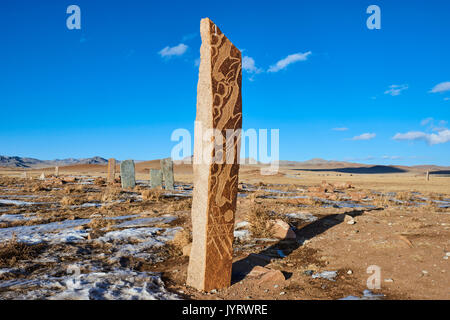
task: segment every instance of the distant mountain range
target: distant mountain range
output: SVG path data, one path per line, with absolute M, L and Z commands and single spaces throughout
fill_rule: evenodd
M 382 166 L 331 160 L 326 160 L 319 158 L 315 158 L 307 161 L 294 161 L 280 160 L 278 165 L 287 169 L 302 168 L 306 170 L 326 170 L 339 169 L 332 171 L 352 172 L 358 168 L 361 168 L 372 173 L 379 172 L 394 172 L 417 171 L 423 172 L 428 171 L 433 172 L 445 170 L 450 170 L 450 167 L 431 165 L 402 166 L 400 165 Z M 107 159 L 100 157 L 85 158 L 77 159 L 73 158 L 49 160 L 43 160 L 13 156 L 0 156 L 0 167 L 38 169 L 59 166 L 79 165 L 88 164 L 95 164 L 104 165 L 108 163 Z M 243 164 L 250 165 L 248 164 L 262 165 L 262 163 L 250 158 L 243 159 Z M 147 160 L 135 160 L 135 163 L 144 162 Z M 192 156 L 187 158 L 192 160 Z M 344 171 L 340 169 L 346 168 Z
M 23 168 L 41 168 L 59 166 L 63 166 L 81 164 L 105 164 L 108 162 L 106 159 L 96 156 L 97 157 L 77 159 L 73 158 L 64 159 L 46 160 L 42 160 L 31 158 L 26 158 L 14 156 L 10 157 L 6 156 L 0 156 L 0 167 Z

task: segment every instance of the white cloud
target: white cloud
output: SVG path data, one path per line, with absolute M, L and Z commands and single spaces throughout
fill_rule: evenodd
M 197 37 L 197 33 L 192 33 L 190 34 L 186 34 L 188 35 L 183 36 L 182 40 L 183 42 L 188 41 Z
M 402 84 L 404 85 L 393 85 L 389 86 L 389 89 L 384 92 L 384 94 L 388 94 L 392 96 L 396 96 L 400 95 L 401 92 L 407 89 L 408 89 L 408 85 Z
M 348 128 L 344 127 L 340 127 L 338 128 L 334 128 L 331 130 L 336 131 L 345 131 L 350 130 Z
M 372 139 L 376 137 L 376 134 L 374 133 L 366 133 L 362 134 L 358 136 L 353 137 L 352 140 L 368 140 Z
M 309 55 L 313 54 L 311 53 L 313 52 L 309 51 L 305 53 L 298 53 L 290 55 L 283 59 L 278 61 L 276 64 L 269 67 L 268 72 L 277 72 L 284 69 L 289 65 L 298 61 L 306 61 Z
M 256 67 L 254 59 L 250 57 L 246 56 L 244 56 L 242 60 L 242 68 L 249 73 L 258 73 L 262 72 L 262 70 Z
M 420 124 L 422 125 L 420 126 L 424 126 L 430 123 L 433 123 L 434 119 L 432 117 L 428 117 L 430 118 L 423 119 Z
M 172 47 L 167 46 L 165 48 L 158 52 L 161 57 L 165 57 L 180 56 L 184 54 L 187 51 L 188 47 L 188 46 L 182 43 L 179 44 L 179 45 Z
M 395 160 L 399 160 L 403 158 L 399 156 L 391 156 L 385 155 L 381 158 L 386 159 Z
M 441 93 L 443 92 L 450 91 L 450 82 L 446 81 L 448 82 L 443 82 L 438 84 L 431 89 L 430 92 L 431 93 Z
M 398 133 L 392 138 L 395 140 L 422 140 L 426 142 L 430 145 L 445 143 L 450 141 L 450 130 L 446 129 L 443 129 L 436 134 L 436 133 L 431 133 L 431 134 L 423 132 L 417 131 L 412 131 L 405 133 Z

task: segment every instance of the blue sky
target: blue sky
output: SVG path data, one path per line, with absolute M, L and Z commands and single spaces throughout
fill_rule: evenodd
M 0 109 L 1 113 L 0 154 L 34 157 L 42 159 L 98 156 L 119 158 L 151 159 L 169 156 L 175 142 L 170 140 L 171 132 L 179 127 L 192 131 L 195 117 L 200 40 L 199 23 L 202 17 L 210 17 L 243 53 L 243 128 L 280 129 L 280 158 L 286 160 L 305 160 L 316 157 L 379 164 L 427 164 L 450 165 L 450 40 L 450 1 L 228 1 L 225 7 L 222 1 L 107 1 L 99 0 L 47 1 L 1 0 L 0 5 Z M 67 7 L 74 4 L 81 8 L 81 30 L 70 30 L 66 27 Z M 377 4 L 381 10 L 381 30 L 369 30 L 366 25 L 368 5 Z

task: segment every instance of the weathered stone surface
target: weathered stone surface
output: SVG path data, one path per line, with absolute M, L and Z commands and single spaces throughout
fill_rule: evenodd
M 57 177 L 59 176 L 59 167 L 57 166 L 56 165 L 55 170 L 54 176 Z
M 39 180 L 45 180 L 45 174 L 42 172 L 39 178 Z
M 136 184 L 135 179 L 135 165 L 133 160 L 126 160 L 121 162 L 120 167 L 121 180 L 122 188 L 134 188 Z
M 279 239 L 296 239 L 296 235 L 294 231 L 290 228 L 289 224 L 280 219 L 276 219 L 278 220 L 268 222 L 269 225 L 271 225 L 271 232 L 274 238 Z
M 190 256 L 191 249 L 192 247 L 192 243 L 191 243 L 187 245 L 182 248 L 182 252 L 183 256 Z
M 272 286 L 276 284 L 280 285 L 281 284 L 285 281 L 285 278 L 282 272 L 278 270 L 270 270 L 269 268 L 269 271 L 262 275 L 262 276 L 258 282 L 259 285 L 264 286 Z
M 171 158 L 167 158 L 165 159 L 161 159 L 160 161 L 162 174 L 163 176 L 165 188 L 167 190 L 174 190 L 174 181 L 173 166 L 173 162 Z
M 242 68 L 241 53 L 225 36 L 213 22 L 206 18 L 201 20 L 200 24 L 202 43 L 197 98 L 197 112 L 195 128 L 194 159 L 194 185 L 192 211 L 193 233 L 193 240 L 188 271 L 187 284 L 200 290 L 208 291 L 229 286 L 231 281 L 231 272 L 232 266 L 234 218 L 236 207 L 238 180 L 240 144 L 240 131 L 219 148 L 215 139 L 204 139 L 200 132 L 215 129 L 226 137 L 226 129 L 237 130 L 242 129 L 242 109 L 241 86 Z M 220 163 L 214 160 L 219 154 L 226 155 L 227 161 Z
M 151 188 L 162 188 L 162 180 L 163 178 L 161 170 L 155 169 L 150 169 L 150 184 Z
M 115 182 L 116 166 L 116 161 L 114 158 L 110 158 L 108 161 L 108 165 L 107 180 L 108 184 L 111 184 Z

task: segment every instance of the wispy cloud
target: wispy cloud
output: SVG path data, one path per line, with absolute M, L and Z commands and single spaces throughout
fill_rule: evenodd
M 261 73 L 263 70 L 259 68 L 256 67 L 254 59 L 248 56 L 244 56 L 242 60 L 242 69 L 249 73 L 256 74 Z
M 399 156 L 391 156 L 385 155 L 381 158 L 387 160 L 389 159 L 390 160 L 399 160 L 403 158 Z
M 448 80 L 447 82 L 443 82 L 436 85 L 428 92 L 432 93 L 440 93 L 448 91 L 450 91 L 450 83 Z
M 376 137 L 376 134 L 374 133 L 364 133 L 362 134 L 354 137 L 350 140 L 356 140 L 354 141 L 363 140 L 370 140 Z
M 397 96 L 401 94 L 401 92 L 408 89 L 408 85 L 404 84 L 400 85 L 393 85 L 389 86 L 389 89 L 384 92 L 384 94 L 388 94 L 392 96 Z
M 169 57 L 176 56 L 180 56 L 184 54 L 187 51 L 188 47 L 188 46 L 182 43 L 179 44 L 179 45 L 172 47 L 166 46 L 165 48 L 158 52 L 158 54 L 162 57 L 171 58 Z
M 333 131 L 345 131 L 350 130 L 346 127 L 340 127 L 336 128 L 332 128 Z
M 424 126 L 433 122 L 435 120 L 431 117 L 424 119 L 420 122 L 421 126 Z
M 182 42 L 185 42 L 193 39 L 197 37 L 197 33 L 189 33 L 191 34 L 184 35 L 182 39 Z
M 398 133 L 392 138 L 395 140 L 400 140 L 398 141 L 405 140 L 413 141 L 416 140 L 422 140 L 429 144 L 430 145 L 440 144 L 445 143 L 450 141 L 450 130 L 446 129 L 441 131 L 440 130 L 437 134 L 435 133 L 428 133 L 417 131 L 412 131 L 405 133 Z
M 268 72 L 277 72 L 286 68 L 291 64 L 300 61 L 305 61 L 309 58 L 307 57 L 313 53 L 309 51 L 305 53 L 297 53 L 289 55 L 286 58 L 279 60 L 276 64 L 269 67 Z

